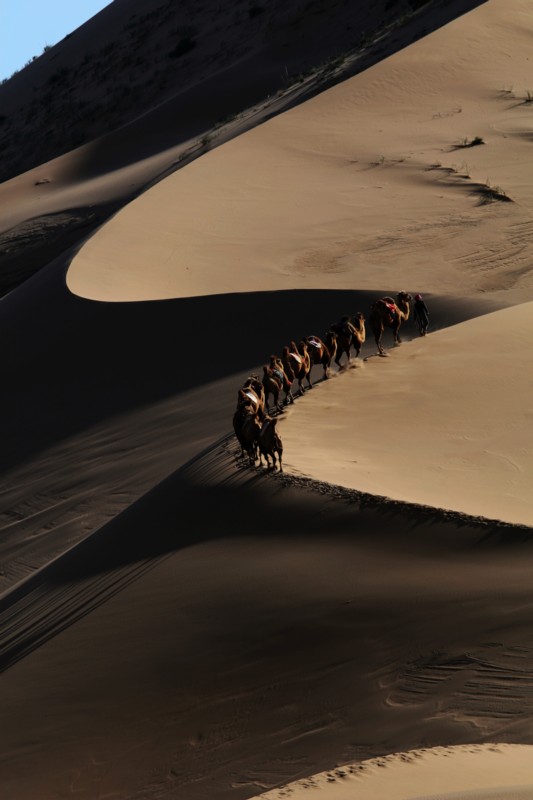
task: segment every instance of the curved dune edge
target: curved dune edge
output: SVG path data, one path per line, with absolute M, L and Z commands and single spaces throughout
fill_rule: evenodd
M 331 379 L 318 384 L 284 412 L 278 425 L 284 444 L 284 467 L 287 474 L 300 475 L 387 498 L 525 526 L 533 526 L 533 500 L 530 489 L 530 477 L 533 472 L 533 417 L 527 397 L 531 396 L 532 381 L 529 371 L 524 368 L 524 356 L 533 346 L 533 303 L 527 303 L 478 317 L 392 348 L 390 331 L 384 339 L 390 358 L 351 359 L 353 368 L 338 372 L 334 366 Z M 367 330 L 367 348 L 375 353 L 371 334 Z
M 531 180 L 524 180 L 524 165 L 530 164 L 528 139 L 502 132 L 522 125 L 525 111 L 501 100 L 502 86 L 514 85 L 517 99 L 530 76 L 519 73 L 530 54 L 531 22 L 523 0 L 509 4 L 488 3 L 361 73 L 208 152 L 142 193 L 99 229 L 76 254 L 65 277 L 70 292 L 90 300 L 131 302 L 271 289 L 373 287 L 377 284 L 396 286 L 399 274 L 403 284 L 434 292 L 512 292 L 518 301 L 532 293 L 532 280 L 525 264 L 531 263 Z M 504 188 L 513 203 L 484 204 L 487 177 Z M 475 134 L 487 141 L 487 147 L 468 148 L 468 160 L 457 143 Z M 521 26 L 509 26 L 508 21 L 521 14 Z
M 320 798 L 324 800 L 372 800 L 385 797 L 389 800 L 497 800 L 530 800 L 533 796 L 533 746 L 491 743 L 412 750 L 337 767 L 256 796 L 266 800 L 276 800 L 289 797 L 293 800 Z
M 533 534 L 533 525 L 514 523 L 501 519 L 492 518 L 481 515 L 470 514 L 441 507 L 421 504 L 411 501 L 397 499 L 374 493 L 364 492 L 341 485 L 318 480 L 306 475 L 298 475 L 285 471 L 281 473 L 271 473 L 270 477 L 279 481 L 287 487 L 291 486 L 303 488 L 314 493 L 331 497 L 349 503 L 357 504 L 359 509 L 380 509 L 387 512 L 411 513 L 419 520 L 425 520 L 429 522 L 449 522 L 460 526 L 466 525 L 490 532 L 502 531 L 516 533 L 519 539 L 526 540 Z M 234 452 L 235 457 L 239 458 L 239 448 L 235 447 Z

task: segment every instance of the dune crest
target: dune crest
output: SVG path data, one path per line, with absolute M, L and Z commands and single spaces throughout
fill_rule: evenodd
M 529 403 L 523 401 L 533 390 L 529 370 L 523 368 L 525 355 L 533 349 L 533 303 L 526 303 L 470 320 L 420 338 L 413 319 L 404 326 L 415 339 L 393 349 L 391 332 L 383 336 L 390 358 L 351 359 L 352 369 L 334 373 L 335 379 L 320 384 L 286 413 L 280 427 L 285 446 L 285 468 L 329 482 L 402 500 L 509 522 L 533 526 L 533 500 L 529 483 L 533 470 L 533 419 Z M 377 349 L 371 340 L 364 353 L 372 355 Z
M 465 745 L 416 750 L 345 765 L 257 796 L 254 800 L 280 800 L 287 797 L 297 800 L 304 797 L 326 800 L 372 800 L 385 797 L 389 800 L 529 800 L 533 795 L 532 769 L 533 745 L 508 745 L 496 743 L 483 745 Z M 504 784 L 500 782 L 503 776 L 507 779 Z
M 317 0 L 193 4 L 162 0 L 115 0 L 101 17 L 53 51 L 2 89 L 19 128 L 2 108 L 0 130 L 10 176 L 19 163 L 34 166 L 0 185 L 0 329 L 2 341 L 0 543 L 0 799 L 248 800 L 266 791 L 272 799 L 310 793 L 328 798 L 488 798 L 497 790 L 521 800 L 530 793 L 533 704 L 532 560 L 533 391 L 533 195 L 531 51 L 533 20 L 530 0 L 369 0 L 365 3 Z M 314 335 L 326 341 L 332 322 L 367 318 L 375 300 L 401 292 L 423 295 L 429 307 L 429 333 L 421 338 L 412 315 L 403 314 L 401 346 L 394 348 L 389 327 L 382 338 L 388 357 L 378 357 L 370 329 L 356 359 L 292 386 L 295 402 L 275 418 L 283 444 L 283 472 L 244 459 L 232 425 L 239 388 L 291 345 Z M 93 140 L 82 145 L 63 124 L 72 112 Z M 298 73 L 316 64 L 317 51 L 335 57 L 318 73 Z M 53 153 L 62 152 L 39 166 L 39 153 Z M 68 106 L 71 87 L 82 105 Z

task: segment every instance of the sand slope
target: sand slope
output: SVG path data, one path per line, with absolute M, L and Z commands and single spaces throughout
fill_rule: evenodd
M 4 226 L 32 223 L 33 266 L 13 261 L 32 276 L 0 300 L 0 332 L 4 346 L 1 403 L 0 594 L 0 787 L 8 800 L 79 798 L 230 800 L 300 793 L 291 784 L 353 763 L 386 777 L 374 785 L 351 774 L 345 785 L 381 799 L 392 782 L 413 797 L 405 769 L 419 772 L 418 797 L 511 790 L 522 799 L 532 781 L 522 756 L 531 739 L 533 652 L 531 629 L 531 382 L 527 360 L 532 338 L 530 113 L 528 63 L 533 20 L 528 2 L 491 0 L 392 55 L 386 47 L 381 62 L 173 171 L 171 114 L 140 117 L 153 149 L 121 151 L 121 136 L 100 139 L 91 158 L 75 150 L 50 165 L 52 182 L 36 185 L 37 173 L 14 177 Z M 431 334 L 420 340 L 411 321 L 403 329 L 404 345 L 377 359 L 370 333 L 357 366 L 320 383 L 280 416 L 286 470 L 280 474 L 243 463 L 231 426 L 238 386 L 293 338 L 324 333 L 331 322 L 399 289 L 424 293 L 431 308 Z M 39 256 L 35 234 L 63 209 L 80 210 L 79 229 Z M 335 799 L 343 780 L 316 779 L 322 797 Z M 416 766 L 397 754 L 424 751 Z
M 533 24 L 525 2 L 513 2 L 513 11 L 503 16 L 501 3 L 488 3 L 369 69 L 211 152 L 163 181 L 127 206 L 84 247 L 69 268 L 68 284 L 73 292 L 96 299 L 129 301 L 236 291 L 306 288 L 373 288 L 377 286 L 462 294 L 503 291 L 516 302 L 533 297 L 530 273 L 533 199 L 524 170 L 529 160 L 528 128 L 533 105 L 526 103 L 530 36 Z M 504 193 L 500 202 L 485 204 L 487 187 L 499 187 Z M 483 145 L 463 147 L 479 136 Z
M 408 797 L 414 800 L 509 800 L 527 800 L 533 795 L 531 760 L 533 753 L 530 746 L 492 744 L 484 746 L 437 748 L 398 754 L 333 770 L 299 783 L 261 795 L 262 798 L 304 797 L 321 797 L 350 798 L 356 797 L 362 800 L 380 795 L 394 800 Z M 507 777 L 509 785 L 497 785 L 504 773 Z
M 533 508 L 530 486 L 533 464 L 532 408 L 527 399 L 533 390 L 532 377 L 526 365 L 533 342 L 533 305 L 525 303 L 441 330 L 413 341 L 389 351 L 389 358 L 352 359 L 352 368 L 340 374 L 335 366 L 334 380 L 321 384 L 287 412 L 280 426 L 286 450 L 285 468 L 334 483 L 395 498 L 528 525 L 533 525 Z M 384 334 L 386 344 L 392 343 L 391 333 Z M 405 326 L 413 330 L 415 326 L 411 319 Z

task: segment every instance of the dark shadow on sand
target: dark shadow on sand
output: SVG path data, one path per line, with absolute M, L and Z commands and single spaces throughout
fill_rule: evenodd
M 374 299 L 395 291 L 395 287 L 364 291 L 350 290 L 300 290 L 229 294 L 146 302 L 116 303 L 92 302 L 73 295 L 65 288 L 65 262 L 58 259 L 0 302 L 0 339 L 3 344 L 3 388 L 0 401 L 1 473 L 52 445 L 118 413 L 128 411 L 234 375 L 257 369 L 291 340 L 314 334 L 323 336 L 330 325 L 344 314 L 368 313 Z M 427 296 L 433 331 L 502 307 L 491 300 Z M 368 331 L 362 357 L 375 351 L 372 336 Z M 402 329 L 404 341 L 417 334 L 410 320 Z M 389 349 L 393 341 L 386 331 L 383 344 Z M 220 428 L 212 438 L 223 435 L 228 428 Z M 407 287 L 416 292 L 424 287 Z
M 388 555 L 441 558 L 446 562 L 480 550 L 499 559 L 503 550 L 533 546 L 533 528 L 391 500 L 307 479 L 300 479 L 245 466 L 239 459 L 233 437 L 229 435 L 196 457 L 96 532 L 6 594 L 0 602 L 0 671 L 4 670 L 96 608 L 153 568 L 163 559 L 182 549 L 220 538 L 287 537 L 287 532 L 308 542 L 315 537 L 344 537 L 352 543 L 365 543 L 374 548 L 384 548 Z

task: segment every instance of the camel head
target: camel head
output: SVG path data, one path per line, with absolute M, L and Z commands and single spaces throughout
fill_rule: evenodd
M 399 291 L 396 296 L 397 305 L 401 308 L 407 306 L 412 299 L 412 295 L 404 291 Z
M 396 296 L 396 304 L 398 308 L 400 313 L 404 320 L 408 320 L 410 313 L 410 301 L 412 300 L 412 296 L 407 292 L 401 291 Z

